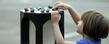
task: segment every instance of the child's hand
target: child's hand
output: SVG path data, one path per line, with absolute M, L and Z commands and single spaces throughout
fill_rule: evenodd
M 52 23 L 59 23 L 59 22 L 61 18 L 61 16 L 58 11 L 53 11 L 51 14 L 51 19 Z
M 57 2 L 55 3 L 53 8 L 56 9 L 60 9 L 60 8 L 65 10 L 71 8 L 71 5 L 61 2 Z

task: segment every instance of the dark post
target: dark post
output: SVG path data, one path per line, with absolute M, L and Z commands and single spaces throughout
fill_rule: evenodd
M 51 17 L 51 15 L 50 15 L 51 13 L 50 13 L 50 10 L 53 10 L 49 8 L 49 9 L 46 10 L 45 9 L 42 9 L 41 8 L 36 10 L 32 8 L 29 8 L 29 9 L 25 8 L 23 11 L 20 12 L 20 20 L 21 22 L 20 23 L 21 23 L 21 44 L 29 44 L 29 22 L 31 20 L 35 26 L 36 29 L 36 44 L 43 44 L 43 25 L 46 21 L 50 20 Z M 60 11 L 60 13 L 62 17 L 61 17 L 61 20 L 60 19 L 59 26 L 60 26 L 60 29 L 63 36 L 64 36 L 64 11 Z M 35 12 L 35 11 L 38 11 L 38 12 Z M 41 9 L 41 10 L 40 10 Z M 55 43 L 55 42 L 54 43 Z

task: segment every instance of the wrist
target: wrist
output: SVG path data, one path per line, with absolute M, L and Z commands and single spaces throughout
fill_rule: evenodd
M 56 23 L 51 23 L 54 25 L 58 25 L 58 23 L 54 22 Z
M 68 5 L 67 9 L 69 10 L 72 9 L 72 6 Z
M 68 11 L 73 13 L 74 14 L 73 11 L 74 13 L 74 11 L 73 7 L 69 7 L 68 10 Z

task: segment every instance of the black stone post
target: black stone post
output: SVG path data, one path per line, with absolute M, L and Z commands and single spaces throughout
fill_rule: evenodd
M 51 16 L 50 14 L 52 13 L 34 13 L 34 10 L 32 10 L 29 12 L 26 11 L 30 11 L 26 9 L 25 10 L 23 13 L 21 10 L 20 14 L 20 18 L 21 28 L 21 44 L 29 44 L 29 25 L 30 27 L 29 22 L 31 20 L 35 26 L 36 30 L 36 44 L 43 44 L 43 26 L 46 21 L 50 20 Z M 62 16 L 60 21 L 59 24 L 62 35 L 64 36 L 64 11 L 60 11 L 61 16 Z M 49 41 L 48 40 L 48 42 L 49 42 Z M 55 41 L 54 42 L 55 44 Z

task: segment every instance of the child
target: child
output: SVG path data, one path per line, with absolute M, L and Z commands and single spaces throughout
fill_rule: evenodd
M 68 10 L 72 17 L 78 28 L 77 31 L 79 33 L 83 36 L 83 39 L 80 40 L 75 42 L 71 41 L 66 41 L 64 40 L 60 31 L 59 24 L 58 24 L 60 20 L 61 16 L 58 12 L 59 11 L 53 11 L 51 15 L 51 18 L 54 30 L 56 42 L 58 44 L 101 44 L 101 39 L 106 38 L 108 35 L 109 29 L 109 25 L 107 24 L 109 24 L 107 19 L 101 14 L 95 11 L 89 11 L 85 12 L 82 16 L 78 16 L 80 15 L 75 11 L 77 10 L 73 10 L 75 9 L 69 5 L 65 3 L 60 2 L 56 2 L 58 3 L 54 4 L 54 9 L 58 8 L 62 8 Z

